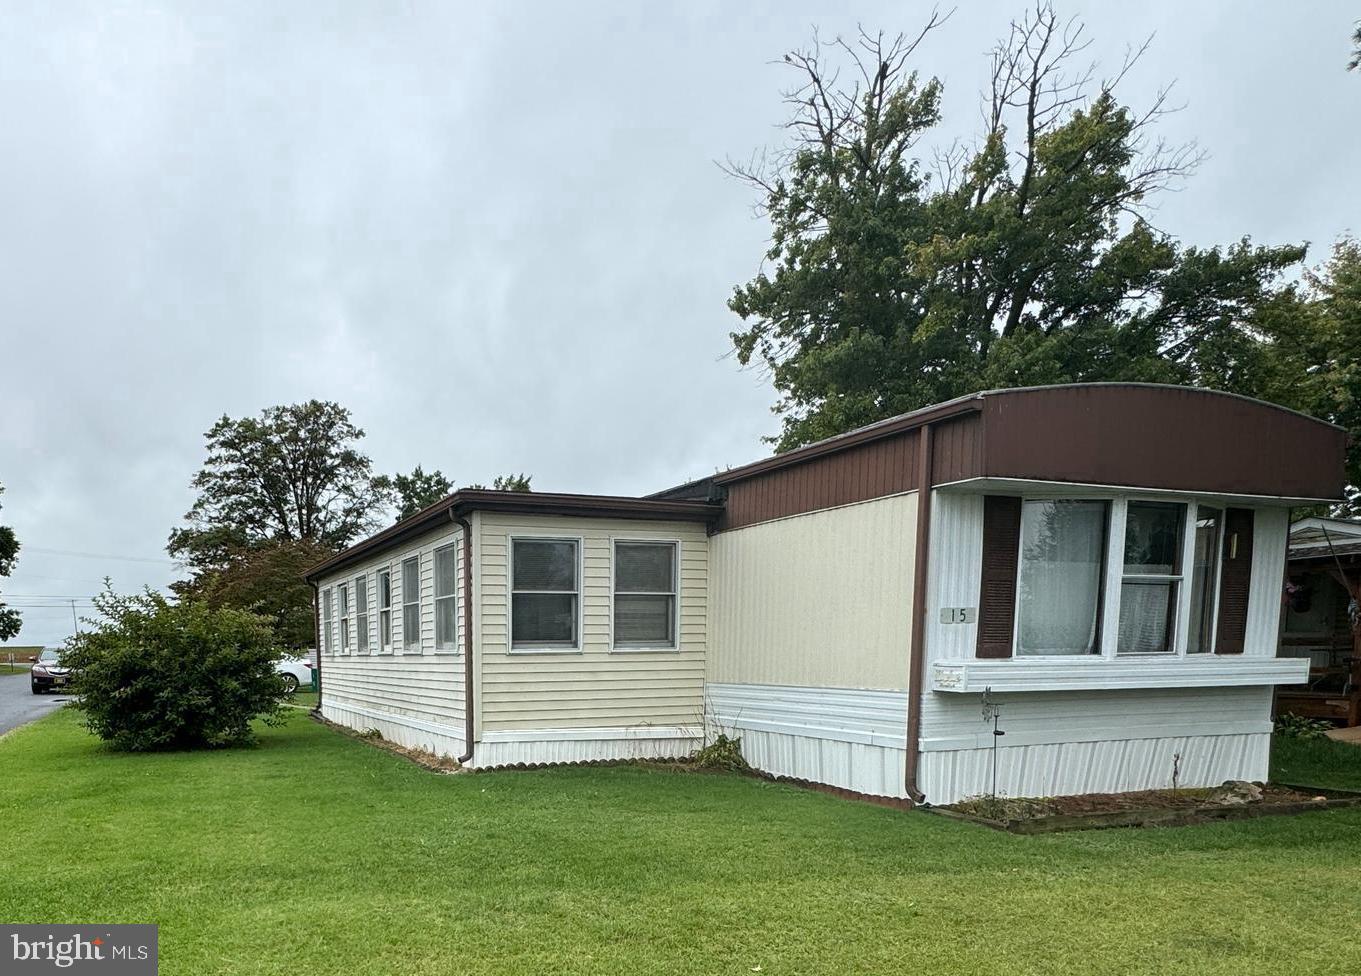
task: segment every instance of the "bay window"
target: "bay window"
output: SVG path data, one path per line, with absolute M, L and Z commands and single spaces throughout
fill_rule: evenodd
M 1032 657 L 1143 657 L 1241 653 L 1250 575 L 1253 511 L 1147 497 L 1073 498 L 985 497 L 977 656 L 981 658 Z

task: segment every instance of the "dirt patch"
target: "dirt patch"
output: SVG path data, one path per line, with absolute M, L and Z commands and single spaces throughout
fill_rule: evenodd
M 1261 791 L 1260 796 L 1251 800 L 1230 801 L 1224 798 L 1223 788 L 1170 789 L 1038 798 L 977 797 L 945 807 L 956 811 L 999 820 L 1030 819 L 1052 816 L 1078 816 L 1150 809 L 1179 810 L 1192 810 L 1211 805 L 1243 805 L 1247 803 L 1298 803 L 1327 800 L 1322 794 L 1301 792 L 1297 789 L 1266 784 L 1256 784 Z
M 979 797 L 931 810 L 941 815 L 1018 833 L 1034 833 L 1135 826 L 1174 826 L 1225 820 L 1289 814 L 1361 805 L 1361 793 L 1279 784 L 1229 782 L 1220 787 L 1203 789 L 1171 789 L 1056 797 L 1026 798 Z

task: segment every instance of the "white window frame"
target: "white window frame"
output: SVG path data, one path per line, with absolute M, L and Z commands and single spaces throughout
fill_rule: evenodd
M 405 654 L 421 654 L 423 650 L 423 627 L 421 599 L 421 578 L 422 564 L 421 553 L 419 551 L 403 558 L 399 563 L 402 586 L 402 649 Z M 416 563 L 414 600 L 409 598 L 413 595 L 407 592 L 406 565 L 411 562 Z M 413 604 L 416 608 L 416 619 L 417 623 L 414 644 L 411 639 L 412 635 L 408 633 L 406 609 Z
M 459 588 L 459 540 L 434 548 L 432 555 L 432 588 L 434 643 L 435 653 L 459 653 L 462 647 L 459 638 L 460 623 L 458 611 Z M 448 646 L 441 646 L 439 633 L 440 607 L 441 601 L 451 601 L 454 607 L 453 624 L 453 633 Z M 452 560 L 453 572 L 452 592 L 441 596 L 439 592 L 439 560 L 441 553 L 448 553 Z
M 353 585 L 354 589 L 355 641 L 355 653 L 366 654 L 371 652 L 372 646 L 370 629 L 369 592 L 369 578 L 367 573 L 361 573 L 354 578 Z M 362 606 L 360 601 L 361 589 L 363 598 Z
M 333 619 L 334 615 L 333 598 L 333 591 L 331 587 L 326 587 L 321 592 L 322 649 L 326 655 L 335 655 L 335 643 L 333 631 Z
M 1107 494 L 1098 491 L 1065 493 L 1042 492 L 1022 494 L 1022 501 L 1105 501 L 1109 507 L 1105 542 L 1106 562 L 1103 568 L 1100 631 L 1100 652 L 1080 655 L 1017 654 L 1021 613 L 1019 586 L 1013 608 L 1012 663 L 1022 667 L 1034 661 L 1050 667 L 1057 662 L 1083 667 L 1115 662 L 1206 659 L 1206 651 L 1188 654 L 1191 589 L 1188 568 L 1193 566 L 1197 504 L 1219 509 L 1221 513 L 1220 543 L 1216 557 L 1214 622 L 1209 653 L 1213 652 L 1217 627 L 1219 582 L 1222 578 L 1223 546 L 1223 524 L 1230 503 L 1211 497 L 1201 498 L 1171 494 L 1149 494 L 1138 492 Z M 1124 545 L 1129 501 L 1158 501 L 1185 505 L 1179 583 L 1171 651 L 1150 653 L 1118 653 L 1118 633 L 1122 583 L 1124 576 Z M 1019 581 L 1024 545 L 1018 545 L 1017 576 Z
M 1189 651 L 1189 638 L 1191 626 L 1191 577 L 1194 573 L 1196 512 L 1193 507 L 1188 529 L 1192 537 L 1184 553 L 1184 558 L 1189 559 L 1186 588 L 1187 592 L 1185 607 L 1186 637 L 1183 643 L 1182 656 L 1193 660 L 1213 655 L 1218 632 L 1218 622 L 1224 552 L 1224 542 L 1228 510 L 1230 506 L 1227 502 L 1203 500 L 1194 504 L 1215 509 L 1219 512 L 1219 521 L 1214 550 L 1214 570 L 1211 595 L 1210 628 L 1206 646 L 1200 651 L 1194 652 Z M 1284 609 L 1281 610 L 1281 622 L 1284 622 Z
M 544 654 L 582 654 L 585 642 L 583 633 L 584 609 L 583 571 L 584 567 L 584 537 L 563 535 L 513 534 L 508 536 L 506 592 L 507 597 L 506 636 L 508 653 L 529 655 Z M 529 542 L 570 542 L 576 546 L 575 588 L 576 600 L 575 640 L 573 645 L 558 644 L 548 645 L 515 645 L 513 629 L 514 611 L 514 558 L 515 544 L 520 541 Z M 564 593 L 572 591 L 523 591 L 527 593 L 547 592 Z
M 337 585 L 339 596 L 339 612 L 338 617 L 340 624 L 340 643 L 339 654 L 348 655 L 351 651 L 352 624 L 350 615 L 351 611 L 351 605 L 349 595 L 349 584 L 344 582 Z
M 1123 601 L 1124 587 L 1127 581 L 1137 585 L 1142 582 L 1161 584 L 1175 583 L 1175 604 L 1170 609 L 1168 649 L 1163 651 L 1120 651 L 1118 647 L 1118 613 L 1116 619 L 1116 653 L 1125 658 L 1136 657 L 1168 658 L 1184 652 L 1189 642 L 1189 605 L 1190 587 L 1186 578 L 1187 560 L 1194 555 L 1194 516 L 1195 503 L 1177 499 L 1153 499 L 1141 497 L 1126 497 L 1122 502 L 1125 512 L 1125 528 L 1128 529 L 1128 511 L 1130 503 L 1146 503 L 1184 507 L 1180 536 L 1181 550 L 1177 559 L 1178 572 L 1165 574 L 1157 573 L 1130 573 L 1125 570 L 1124 553 L 1126 540 L 1123 531 L 1119 539 L 1120 553 L 1119 599 Z M 1188 549 L 1187 542 L 1188 533 L 1192 536 L 1192 544 Z M 1107 542 L 1112 545 L 1117 541 L 1113 536 Z
M 680 539 L 621 535 L 610 537 L 611 578 L 610 599 L 610 651 L 628 653 L 668 652 L 673 653 L 680 651 L 681 583 L 681 543 Z M 673 590 L 667 593 L 634 592 L 626 595 L 640 595 L 669 596 L 673 598 L 671 631 L 674 639 L 669 643 L 654 642 L 630 644 L 620 644 L 615 637 L 615 621 L 616 599 L 618 595 L 618 545 L 622 544 L 666 545 L 672 548 L 672 577 Z
M 377 583 L 376 592 L 378 603 L 378 653 L 383 655 L 393 653 L 392 606 L 392 572 L 391 563 L 377 570 L 376 577 Z M 383 581 L 385 577 L 387 581 L 386 606 L 384 602 Z M 386 630 L 386 640 L 383 638 Z

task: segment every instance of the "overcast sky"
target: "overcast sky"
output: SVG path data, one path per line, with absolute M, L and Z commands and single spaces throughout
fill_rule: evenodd
M 342 3 L 4 3 L 0 24 L 0 438 L 1 517 L 25 544 L 15 574 L 0 591 L 26 611 L 19 644 L 55 643 L 71 633 L 71 610 L 27 605 L 92 594 L 107 573 L 121 590 L 175 578 L 163 544 L 193 499 L 187 484 L 203 460 L 203 434 L 217 417 L 317 397 L 350 407 L 379 472 L 438 467 L 460 483 L 525 470 L 539 490 L 645 493 L 768 453 L 760 438 L 776 430 L 768 381 L 729 358 L 727 295 L 758 268 L 766 235 L 747 190 L 724 177 L 714 161 L 778 141 L 784 71 L 770 62 L 820 29 L 827 36 L 865 26 L 913 31 L 929 8 L 915 3 L 852 4 L 844 17 L 793 4 L 569 4 Z M 1191 243 L 1311 241 L 1316 259 L 1340 232 L 1358 229 L 1361 75 L 1344 71 L 1354 3 L 1175 3 L 1062 5 L 1089 21 L 1096 56 L 1113 67 L 1125 45 L 1156 31 L 1153 48 L 1122 90 L 1138 106 L 1169 80 L 1186 108 L 1163 125 L 1171 140 L 1197 138 L 1210 157 L 1181 193 L 1163 197 L 1157 223 Z M 1022 4 L 966 4 L 920 51 L 918 67 L 946 84 L 941 142 L 974 132 L 988 49 Z

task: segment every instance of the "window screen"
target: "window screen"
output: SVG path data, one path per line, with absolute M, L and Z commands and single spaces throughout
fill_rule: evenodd
M 676 647 L 676 574 L 677 548 L 675 543 L 617 541 L 614 548 L 615 563 L 614 580 L 614 644 L 618 647 Z

